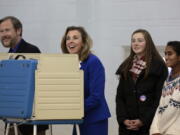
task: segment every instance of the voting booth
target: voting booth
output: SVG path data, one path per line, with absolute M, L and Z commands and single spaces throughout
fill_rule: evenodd
M 36 125 L 39 124 L 73 124 L 82 123 L 82 119 L 84 115 L 83 78 L 83 71 L 79 69 L 79 63 L 78 56 L 74 54 L 33 54 L 29 53 L 25 54 L 24 53 L 18 54 L 10 54 L 0 53 L 0 118 L 6 120 L 10 123 L 23 123 Z

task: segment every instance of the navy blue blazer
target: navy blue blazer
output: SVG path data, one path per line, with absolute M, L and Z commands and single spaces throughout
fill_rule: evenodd
M 84 123 L 91 123 L 107 119 L 109 116 L 110 118 L 110 112 L 107 103 L 105 99 L 104 91 L 105 87 L 105 71 L 103 66 L 100 60 L 95 55 L 91 54 L 89 54 L 88 58 L 82 62 L 79 64 L 81 64 L 81 68 L 84 72 L 84 106 L 85 112 Z

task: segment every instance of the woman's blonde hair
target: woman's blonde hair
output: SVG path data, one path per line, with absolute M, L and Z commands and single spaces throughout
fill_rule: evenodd
M 82 39 L 83 45 L 81 50 L 79 54 L 79 59 L 80 61 L 84 61 L 88 56 L 91 52 L 90 50 L 92 46 L 92 40 L 84 28 L 80 26 L 71 26 L 67 27 L 67 28 L 61 42 L 61 48 L 63 53 L 69 53 L 67 49 L 66 44 L 67 33 L 70 31 L 76 30 L 80 32 Z

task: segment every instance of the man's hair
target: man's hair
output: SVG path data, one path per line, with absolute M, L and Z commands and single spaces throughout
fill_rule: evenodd
M 7 20 L 10 20 L 12 23 L 15 30 L 21 29 L 20 37 L 21 35 L 22 37 L 22 30 L 23 32 L 22 24 L 19 19 L 13 16 L 7 16 L 5 17 L 0 20 L 0 24 Z

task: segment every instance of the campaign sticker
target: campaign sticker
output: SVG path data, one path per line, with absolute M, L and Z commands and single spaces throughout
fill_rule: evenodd
M 145 95 L 141 95 L 140 97 L 140 101 L 144 102 L 145 100 L 146 102 L 147 97 Z

